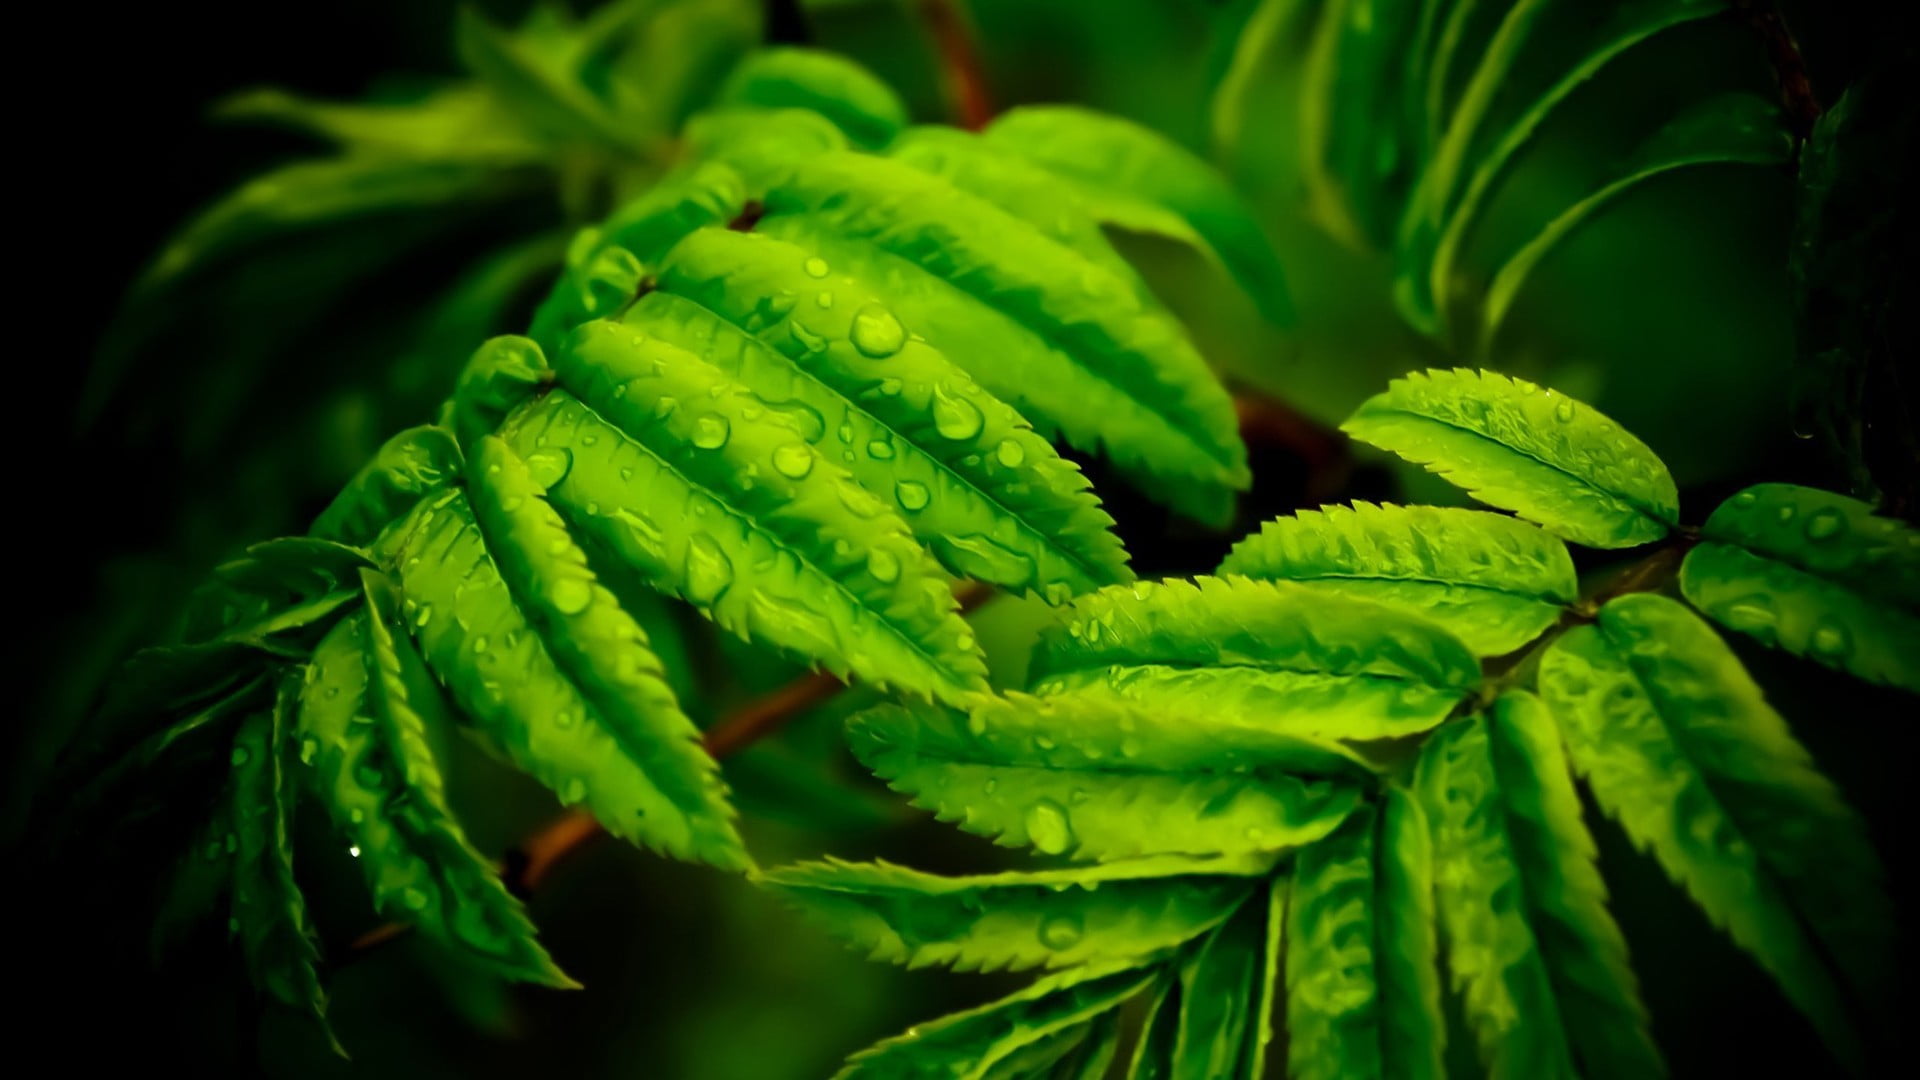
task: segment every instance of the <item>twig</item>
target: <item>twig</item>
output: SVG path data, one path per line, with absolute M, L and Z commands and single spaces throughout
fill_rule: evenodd
M 961 0 L 920 0 L 917 6 L 921 18 L 939 54 L 947 94 L 958 126 L 975 131 L 983 129 L 993 117 L 995 111 L 989 95 L 970 20 L 962 8 Z
M 1779 88 L 1782 103 L 1797 142 L 1803 142 L 1811 133 L 1822 111 L 1797 42 L 1787 26 L 1775 0 L 1739 0 L 1738 9 L 1741 16 L 1763 41 Z
M 781 729 L 794 718 L 833 698 L 849 685 L 829 673 L 815 671 L 753 701 L 719 721 L 704 733 L 703 743 L 711 756 L 722 761 Z M 602 825 L 586 811 L 573 808 L 532 833 L 504 857 L 501 878 L 510 892 L 524 899 L 532 894 L 569 855 L 605 833 Z M 353 941 L 348 950 L 356 955 L 406 935 L 413 925 L 391 921 L 376 927 Z M 969 580 L 955 592 L 962 614 L 975 610 L 993 595 L 993 588 Z

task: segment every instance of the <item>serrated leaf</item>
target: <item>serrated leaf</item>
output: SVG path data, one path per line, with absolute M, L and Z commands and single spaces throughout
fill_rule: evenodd
M 781 241 L 724 230 L 703 229 L 682 240 L 660 268 L 660 292 L 644 297 L 623 321 L 697 354 L 783 410 L 825 459 L 838 461 L 875 496 L 896 504 L 915 535 L 955 574 L 1038 594 L 1052 601 L 1131 576 L 1121 547 L 1083 476 L 1014 412 L 936 350 L 913 338 L 879 295 L 858 278 Z
M 402 518 L 419 500 L 458 479 L 464 462 L 454 434 L 442 427 L 425 425 L 402 431 L 389 439 L 341 490 L 318 517 L 309 531 L 314 537 L 352 545 L 371 545 L 386 527 Z
M 1540 665 L 1540 691 L 1552 707 L 1572 756 L 1601 806 L 1620 821 L 1639 848 L 1650 851 L 1714 922 L 1760 961 L 1840 1057 L 1859 1062 L 1858 1009 L 1892 999 L 1893 916 L 1883 891 L 1882 873 L 1861 824 L 1731 652 L 1704 622 L 1677 602 L 1654 594 L 1632 594 L 1607 603 L 1594 626 L 1576 628 L 1554 642 Z
M 496 98 L 476 85 L 452 85 L 407 103 L 337 103 L 312 100 L 274 88 L 245 91 L 218 104 L 215 114 L 222 119 L 269 123 L 304 131 L 339 144 L 346 152 L 425 160 L 467 160 L 500 164 L 537 163 L 542 147 L 503 114 Z
M 1785 484 L 1761 484 L 1748 488 L 1719 505 L 1702 529 L 1705 540 L 1687 553 L 1679 580 L 1685 597 L 1714 620 L 1766 644 L 1872 681 L 1920 693 L 1920 532 L 1894 519 L 1876 516 L 1869 505 L 1837 494 Z
M 1441 1019 L 1428 826 L 1417 802 L 1403 789 L 1389 788 L 1381 805 L 1355 814 L 1340 830 L 1302 850 L 1295 862 L 1286 949 L 1289 1075 L 1298 1080 L 1329 1080 L 1362 1076 L 1390 1080 L 1439 1080 L 1445 1076 L 1442 1057 L 1446 1027 Z
M 1230 919 L 1202 941 L 1189 948 L 1177 965 L 1179 1010 L 1167 1058 L 1158 1066 L 1169 1080 L 1258 1080 L 1262 1076 L 1270 1036 L 1269 1019 L 1274 988 L 1281 978 L 1280 955 L 1286 920 L 1289 885 L 1287 878 L 1273 878 L 1242 903 Z
M 1078 1028 L 1114 1010 L 1153 981 L 1154 969 L 1088 966 L 1050 976 L 1021 991 L 977 1008 L 918 1025 L 908 1033 L 883 1041 L 853 1056 L 834 1080 L 986 1080 L 1000 1062 L 1062 1032 Z
M 231 795 L 222 798 L 188 847 L 181 853 L 161 888 L 149 937 L 149 953 L 156 968 L 188 939 L 192 930 L 222 907 L 231 887 L 234 857 L 239 841 L 232 829 L 227 807 Z
M 404 633 L 394 633 L 382 588 L 368 590 L 374 607 L 341 620 L 315 650 L 301 695 L 301 759 L 313 768 L 308 780 L 340 831 L 350 838 L 349 854 L 359 860 L 377 911 L 385 917 L 410 923 L 446 946 L 466 950 L 506 977 L 560 986 L 571 985 L 534 939 L 534 928 L 485 860 L 472 847 L 444 802 L 440 770 L 426 742 L 421 710 L 437 706 L 430 677 L 421 669 Z
M 1606 891 L 1594 864 L 1596 848 L 1586 829 L 1551 717 L 1536 697 L 1509 690 L 1482 716 L 1446 727 L 1426 745 L 1417 770 L 1416 789 L 1433 831 L 1433 853 L 1438 909 L 1452 978 L 1486 1066 L 1493 1077 L 1571 1076 L 1640 1078 L 1664 1075 L 1664 1067 L 1650 1037 L 1623 940 L 1606 907 Z
M 849 746 L 870 769 L 943 819 L 1008 846 L 1026 845 L 1046 854 L 1105 860 L 1155 854 L 1240 855 L 1298 846 L 1328 833 L 1358 804 L 1358 790 L 1346 782 L 1365 775 L 1362 763 L 1334 747 L 1266 728 L 1237 724 L 1207 724 L 1110 700 L 1065 696 L 1038 698 L 1017 694 L 976 698 L 965 711 L 928 707 L 880 706 L 849 720 Z
M 763 48 L 747 55 L 726 79 L 714 100 L 715 105 L 809 109 L 830 119 L 857 144 L 869 148 L 883 147 L 907 124 L 907 109 L 897 94 L 865 68 L 841 56 L 813 49 L 787 46 Z
M 832 265 L 844 265 L 882 292 L 903 324 L 948 356 L 964 356 L 974 377 L 1045 431 L 1059 431 L 1082 450 L 1105 448 L 1117 466 L 1184 511 L 1217 518 L 1228 496 L 1250 482 L 1230 400 L 1180 327 L 1162 307 L 1146 305 L 1132 284 L 987 201 L 903 163 L 843 152 L 820 154 L 801 163 L 765 197 L 768 214 L 755 229 L 810 249 Z
M 690 601 L 733 634 L 780 647 L 803 660 L 915 694 L 951 697 L 984 687 L 984 664 L 941 572 L 895 514 L 807 443 L 793 423 L 698 357 L 629 327 L 596 321 L 582 328 L 554 362 L 562 387 L 521 410 L 503 434 L 524 459 L 549 462 L 548 496 L 569 522 L 661 588 Z
M 1662 30 L 1725 12 L 1722 0 L 1626 0 L 1585 15 L 1580 5 L 1550 0 L 1521 0 L 1506 7 L 1498 24 L 1492 27 L 1478 64 L 1462 86 L 1457 101 L 1443 101 L 1444 65 L 1438 71 L 1443 84 L 1429 86 L 1436 114 L 1446 116 L 1425 171 L 1408 201 L 1396 235 L 1396 299 L 1408 320 L 1421 329 L 1445 333 L 1448 315 L 1443 302 L 1451 285 L 1455 264 L 1480 221 L 1488 202 L 1539 130 L 1565 100 L 1619 56 Z M 1549 50 L 1560 43 L 1545 34 L 1578 32 L 1578 51 L 1503 129 L 1493 129 L 1497 105 L 1507 100 L 1516 62 L 1524 55 Z M 1449 17 L 1453 33 L 1441 41 L 1459 44 L 1467 35 L 1464 25 L 1476 4 L 1457 4 Z M 1577 22 L 1556 25 L 1553 16 L 1574 13 Z
M 715 763 L 700 746 L 698 732 L 680 708 L 643 630 L 599 581 L 524 462 L 499 437 L 486 436 L 477 443 L 468 470 L 468 500 L 485 549 L 504 584 L 506 596 L 586 707 L 576 735 L 538 730 L 561 722 L 533 708 L 516 710 L 517 724 L 531 730 L 498 733 L 510 750 L 568 803 L 584 803 L 615 833 L 683 859 L 699 859 L 730 870 L 748 865 Z M 423 638 L 444 643 L 430 654 L 453 660 L 453 648 L 470 637 L 446 628 L 460 620 L 462 597 L 457 589 L 450 600 L 452 618 L 424 629 Z M 511 662 L 481 658 L 448 670 L 482 671 L 482 680 L 520 677 Z M 501 651 L 512 650 L 513 621 L 493 624 L 502 635 Z M 488 623 L 471 619 L 474 634 L 487 634 Z M 472 637 L 474 652 L 488 652 L 483 637 Z
M 1350 507 L 1325 507 L 1275 519 L 1236 545 L 1220 565 L 1219 574 L 1288 581 L 1421 615 L 1454 634 L 1477 655 L 1492 656 L 1512 652 L 1551 626 L 1577 597 L 1579 583 L 1564 543 L 1535 527 L 1503 515 L 1455 508 L 1380 506 L 1359 501 Z
M 1484 371 L 1435 369 L 1396 379 L 1387 391 L 1365 401 L 1341 427 L 1353 437 L 1399 455 L 1459 485 L 1482 502 L 1517 513 L 1567 540 L 1598 548 L 1630 547 L 1662 538 L 1678 519 L 1678 492 L 1665 465 L 1644 443 L 1592 408 L 1526 381 Z
M 1111 587 L 1078 599 L 1064 611 L 1059 624 L 1042 632 L 1028 675 L 1036 692 L 1108 699 L 1125 707 L 1160 712 L 1215 731 L 1244 728 L 1315 738 L 1367 740 L 1410 734 L 1438 725 L 1480 680 L 1479 663 L 1465 646 L 1439 626 L 1412 614 L 1291 583 L 1202 577 Z
M 1244 288 L 1265 317 L 1283 326 L 1293 323 L 1294 313 L 1283 269 L 1256 218 L 1215 168 L 1192 152 L 1158 132 L 1122 118 L 1068 105 L 1028 105 L 1006 111 L 987 128 L 985 138 L 1040 162 L 1077 186 L 1099 220 L 1126 229 L 1162 235 L 1192 245 L 1222 265 Z
M 309 921 L 304 897 L 294 878 L 290 827 L 297 791 L 286 775 L 298 705 L 298 690 L 289 679 L 281 681 L 272 709 L 254 715 L 240 726 L 233 745 L 227 819 L 237 840 L 232 865 L 232 927 L 239 937 L 247 966 L 255 986 L 283 1005 L 305 1012 L 326 1029 L 326 999 L 314 967 L 319 955 L 315 932 Z M 327 1031 L 336 1052 L 345 1053 Z
M 1151 297 L 1137 270 L 1113 247 L 1080 191 L 1042 164 L 976 133 L 938 124 L 912 126 L 899 134 L 887 148 L 887 156 L 943 179 L 963 191 L 986 200 L 1021 219 L 1046 236 L 1070 248 L 1129 282 L 1139 295 Z
M 1651 136 L 1623 164 L 1618 177 L 1572 204 L 1505 260 L 1492 279 L 1480 307 L 1479 351 L 1491 356 L 1497 334 L 1514 301 L 1537 266 L 1614 201 L 1647 182 L 1677 170 L 1700 166 L 1737 164 L 1774 165 L 1789 161 L 1793 152 L 1793 136 L 1782 126 L 1778 104 L 1758 95 L 1744 92 L 1719 95 L 1691 105 Z M 1443 267 L 1436 272 L 1451 273 Z
M 923 874 L 883 862 L 854 864 L 834 860 L 783 867 L 759 879 L 841 938 L 872 957 L 917 968 L 937 964 L 964 970 L 1026 969 L 1145 958 L 1207 932 L 1229 915 L 1273 862 L 1271 855 L 1225 859 L 1195 859 L 1167 856 L 1065 870 L 954 877 Z

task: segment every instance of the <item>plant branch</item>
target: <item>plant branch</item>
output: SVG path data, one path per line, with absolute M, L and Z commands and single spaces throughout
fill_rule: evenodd
M 960 0 L 918 0 L 918 13 L 938 53 L 946 92 L 957 125 L 969 131 L 983 130 L 995 113 L 988 90 L 971 22 Z
M 1779 88 L 1782 103 L 1797 142 L 1803 142 L 1810 134 L 1822 111 L 1797 42 L 1788 28 L 1775 0 L 1738 0 L 1737 6 L 1741 16 L 1763 41 Z
M 704 732 L 702 743 L 714 759 L 723 761 L 782 729 L 789 721 L 840 694 L 849 684 L 826 672 L 811 672 L 727 715 Z M 569 855 L 605 833 L 602 825 L 586 811 L 573 808 L 531 833 L 504 857 L 500 877 L 510 892 L 523 899 L 531 895 Z M 389 921 L 354 939 L 348 950 L 357 955 L 399 938 L 413 929 L 411 924 Z M 977 609 L 994 594 L 993 588 L 969 580 L 955 592 L 962 615 Z

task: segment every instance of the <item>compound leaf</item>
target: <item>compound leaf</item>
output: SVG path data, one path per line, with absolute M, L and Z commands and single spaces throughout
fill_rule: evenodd
M 1556 641 L 1541 662 L 1540 690 L 1556 715 L 1571 755 L 1597 799 L 1739 945 L 1753 954 L 1840 1055 L 1858 1057 L 1855 1007 L 1891 998 L 1892 915 L 1882 890 L 1880 869 L 1861 824 L 1771 707 L 1729 648 L 1685 606 L 1656 594 L 1632 594 L 1607 603 L 1592 626 L 1576 628 Z

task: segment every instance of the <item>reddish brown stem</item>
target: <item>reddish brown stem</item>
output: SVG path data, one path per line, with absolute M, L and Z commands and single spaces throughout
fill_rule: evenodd
M 971 22 L 959 0 L 921 0 L 917 6 L 922 21 L 938 52 L 947 94 L 957 125 L 968 130 L 980 131 L 989 123 L 995 112 L 988 92 Z
M 1299 458 L 1307 469 L 1306 497 L 1309 504 L 1324 502 L 1343 489 L 1352 474 L 1351 441 L 1339 430 L 1326 427 L 1278 398 L 1241 391 L 1234 396 L 1234 403 L 1242 439 L 1250 445 L 1269 445 L 1284 448 Z

